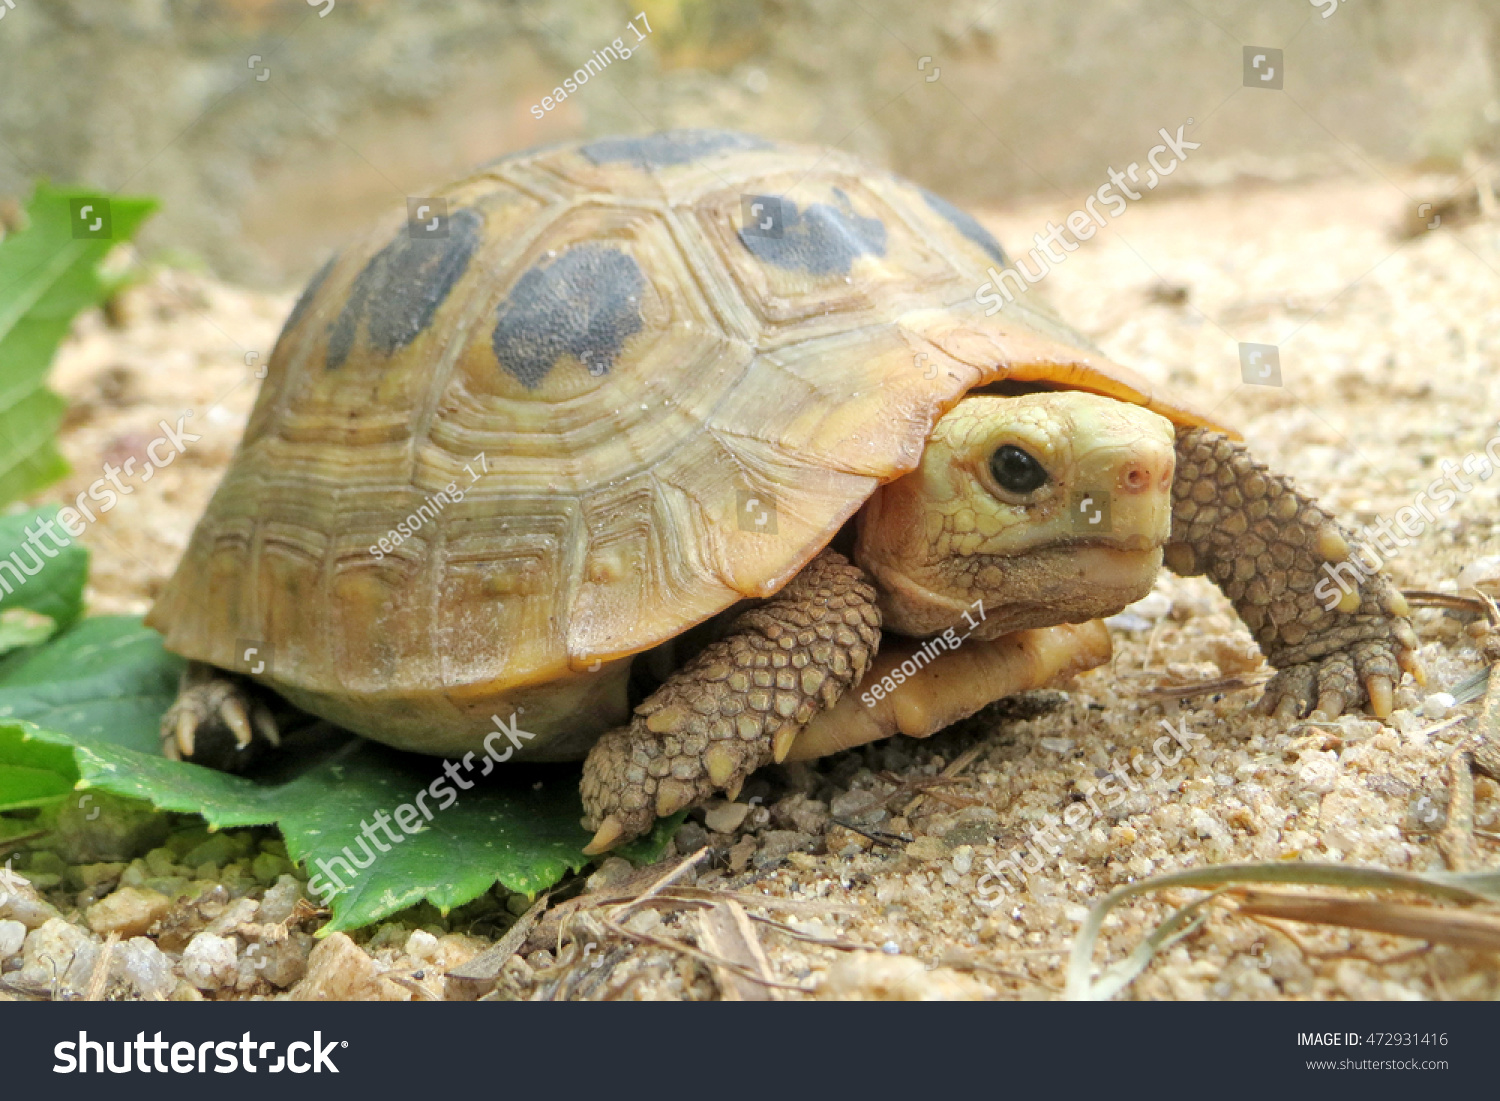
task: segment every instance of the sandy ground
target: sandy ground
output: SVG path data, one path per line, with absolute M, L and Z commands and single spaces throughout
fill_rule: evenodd
M 753 779 L 742 798 L 758 801 L 750 813 L 725 809 L 685 827 L 676 847 L 713 846 L 696 885 L 789 899 L 782 929 L 756 924 L 770 971 L 779 982 L 827 997 L 1056 997 L 1078 921 L 1111 888 L 1149 875 L 1212 863 L 1257 860 L 1341 861 L 1420 871 L 1444 868 L 1431 834 L 1448 802 L 1442 766 L 1468 727 L 1407 680 L 1386 725 L 1356 717 L 1332 725 L 1286 724 L 1248 714 L 1256 688 L 1171 700 L 1152 690 L 1230 676 L 1258 677 L 1259 656 L 1227 604 L 1207 582 L 1163 576 L 1156 593 L 1120 622 L 1114 663 L 1007 711 L 993 709 L 927 742 L 889 743 Z M 1258 453 L 1350 519 L 1369 524 L 1411 502 L 1447 458 L 1459 462 L 1500 431 L 1500 225 L 1478 220 L 1405 240 L 1394 232 L 1417 200 L 1445 195 L 1455 181 L 1400 179 L 1219 192 L 1138 205 L 1056 268 L 1039 289 L 1110 353 L 1241 428 Z M 266 357 L 293 295 L 263 296 L 178 272 L 161 272 L 122 299 L 123 328 L 85 317 L 59 359 L 55 386 L 74 403 L 61 443 L 77 472 L 47 499 L 66 500 L 144 446 L 187 409 L 201 441 L 129 496 L 86 536 L 96 553 L 90 599 L 94 612 L 143 611 L 170 570 L 237 439 L 254 397 L 254 354 Z M 1303 925 L 1283 932 L 1215 911 L 1201 929 L 1164 953 L 1125 995 L 1138 998 L 1496 998 L 1500 973 L 1494 955 L 1441 948 L 1400 957 L 1417 942 Z M 575 944 L 555 955 L 533 939 L 504 970 L 504 997 L 700 998 L 761 989 L 641 938 L 723 943 L 698 914 L 645 910 L 631 919 L 635 946 L 585 925 L 607 942 L 586 966 Z M 430 976 L 473 954 L 487 937 L 434 936 L 475 930 L 427 910 L 355 936 L 367 952 L 335 936 L 300 989 L 330 996 L 461 997 L 461 985 Z M 1059 815 L 1104 772 L 1151 752 L 1165 718 L 1205 737 L 1107 814 L 1052 833 L 1058 850 L 1016 890 L 980 897 L 986 862 L 1021 849 L 1035 827 Z M 1388 565 L 1404 588 L 1450 589 L 1500 551 L 1500 477 L 1476 483 Z M 1416 616 L 1433 693 L 1479 668 L 1473 642 L 1456 620 L 1428 610 Z M 1096 960 L 1117 960 L 1191 892 L 1127 902 L 1106 925 Z M 986 220 L 1012 248 L 1070 208 L 1040 204 L 996 212 Z M 1283 387 L 1242 385 L 1237 342 L 1279 345 Z M 1500 788 L 1477 781 L 1476 826 L 1495 832 Z M 614 861 L 593 880 L 600 888 L 625 873 Z M 1500 859 L 1495 841 L 1480 834 L 1481 860 Z M 332 973 L 365 975 L 365 985 L 332 982 Z M 188 986 L 232 997 L 229 984 Z M 918 789 L 947 769 L 953 781 Z

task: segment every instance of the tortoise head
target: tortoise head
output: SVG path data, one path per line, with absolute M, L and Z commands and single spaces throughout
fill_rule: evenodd
M 881 487 L 860 512 L 856 561 L 877 582 L 886 629 L 920 637 L 955 629 L 989 639 L 1014 630 L 1078 622 L 1112 614 L 1145 595 L 1152 586 L 1170 530 L 1174 427 L 1166 418 L 1145 408 L 1083 392 L 1059 391 L 1012 397 L 977 395 L 964 398 L 936 423 L 917 470 Z

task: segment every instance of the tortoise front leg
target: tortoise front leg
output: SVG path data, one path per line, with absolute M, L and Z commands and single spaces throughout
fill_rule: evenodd
M 920 658 L 923 642 L 912 640 L 887 641 L 857 690 L 848 692 L 832 707 L 817 714 L 798 735 L 789 758 L 796 760 L 812 759 L 899 734 L 917 738 L 927 738 L 993 702 L 1029 690 L 1049 686 L 1109 661 L 1113 650 L 1108 629 L 1100 619 L 1086 622 L 1013 632 L 994 640 L 969 639 L 925 665 Z M 890 677 L 891 684 L 905 676 L 888 695 L 870 691 Z M 916 672 L 907 675 L 906 669 L 915 664 Z
M 880 644 L 880 618 L 875 591 L 861 571 L 836 552 L 825 550 L 774 596 L 736 618 L 726 636 L 708 646 L 641 704 L 630 724 L 607 732 L 594 746 L 585 762 L 581 790 L 589 826 L 598 832 L 584 852 L 597 854 L 649 830 L 654 822 L 723 789 L 733 798 L 748 775 L 765 764 L 784 760 L 799 732 L 816 713 L 834 705 L 865 673 Z
M 1378 569 L 1378 560 L 1314 501 L 1297 491 L 1289 478 L 1273 473 L 1227 436 L 1206 428 L 1181 428 L 1177 431 L 1171 540 L 1164 555 L 1167 566 L 1180 575 L 1206 574 L 1221 587 L 1277 672 L 1260 701 L 1261 709 L 1285 717 L 1304 717 L 1315 707 L 1331 718 L 1368 700 L 1371 713 L 1382 718 L 1392 711 L 1392 692 L 1404 668 L 1423 680 L 1405 598 Z

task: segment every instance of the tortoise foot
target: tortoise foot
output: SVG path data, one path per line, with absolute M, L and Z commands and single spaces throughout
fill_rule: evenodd
M 276 719 L 248 681 L 206 664 L 191 662 L 181 677 L 178 697 L 161 720 L 161 742 L 164 755 L 172 759 L 188 761 L 227 772 L 240 772 L 258 759 L 266 748 L 281 745 Z
M 785 760 L 802 728 L 821 711 L 833 706 L 865 673 L 880 643 L 880 619 L 875 592 L 858 569 L 836 552 L 824 551 L 778 594 L 736 618 L 725 637 L 707 647 L 639 706 L 631 723 L 606 733 L 594 746 L 585 763 L 581 790 L 589 827 L 598 832 L 585 852 L 596 854 L 648 831 L 656 820 L 703 801 L 719 790 L 735 798 L 746 777 L 765 764 Z
M 1244 446 L 1211 429 L 1179 429 L 1171 543 L 1166 550 L 1166 564 L 1179 574 L 1206 574 L 1224 590 L 1276 672 L 1258 707 L 1282 718 L 1300 718 L 1317 709 L 1330 719 L 1365 704 L 1375 717 L 1388 717 L 1403 670 L 1424 681 L 1406 601 L 1381 570 L 1382 558 L 1290 482 L 1251 458 Z

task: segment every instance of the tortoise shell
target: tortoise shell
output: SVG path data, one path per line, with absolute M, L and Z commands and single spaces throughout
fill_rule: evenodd
M 655 646 L 743 599 L 774 593 L 825 545 L 879 485 L 914 470 L 933 422 L 972 388 L 1010 379 L 1088 390 L 1149 407 L 1184 425 L 1206 419 L 1160 397 L 1025 295 L 987 317 L 975 293 L 1006 257 L 978 221 L 931 192 L 836 150 L 788 145 L 728 131 L 684 131 L 558 146 L 502 159 L 382 223 L 316 274 L 285 323 L 240 447 L 150 617 L 177 654 L 236 670 L 250 644 L 274 659 L 261 678 L 294 698 L 369 700 L 337 717 L 380 738 L 379 710 L 421 712 L 424 698 L 475 698 L 550 684 Z

